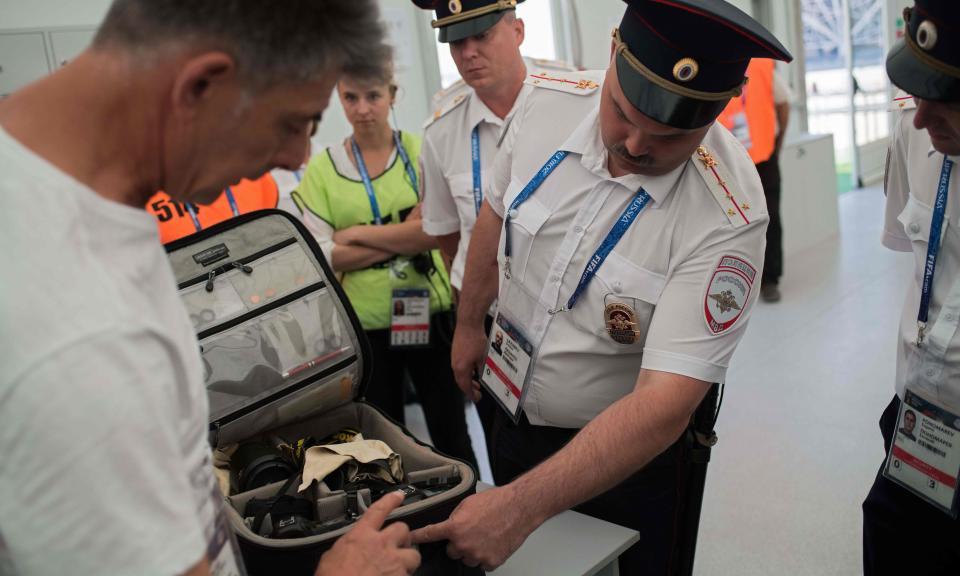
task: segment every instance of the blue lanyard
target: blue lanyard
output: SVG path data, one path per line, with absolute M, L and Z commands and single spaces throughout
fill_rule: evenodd
M 619 242 L 650 200 L 649 194 L 641 187 L 617 220 L 597 250 L 588 261 L 577 286 L 567 303 L 564 309 L 571 310 L 587 287 L 613 249 Z M 561 149 L 552 156 L 512 202 L 505 218 L 505 254 L 508 279 L 512 245 L 510 230 L 510 223 L 518 207 L 529 199 L 555 169 L 569 154 Z
M 483 198 L 482 196 L 481 177 L 480 148 L 478 129 L 480 124 L 477 124 L 472 131 L 471 140 L 472 171 L 473 175 L 473 192 L 476 214 L 479 215 Z
M 395 130 L 393 133 L 394 140 L 397 151 L 400 156 L 414 191 L 419 200 L 419 188 L 417 175 L 409 156 L 402 144 L 399 132 Z
M 225 194 L 230 205 L 233 217 L 239 216 L 240 212 L 234 196 L 230 187 L 225 188 Z M 188 212 L 192 220 L 196 230 L 198 232 L 202 230 L 202 226 L 200 222 L 195 208 L 193 204 L 188 202 L 186 205 Z
M 376 225 L 382 225 L 382 219 L 378 203 L 370 177 L 361 153 L 355 139 L 351 136 L 351 144 L 354 157 L 370 203 L 374 218 Z M 400 140 L 398 131 L 394 131 L 393 135 L 398 154 L 401 158 L 411 182 L 414 191 L 419 200 L 418 183 L 416 173 L 408 155 Z
M 382 224 L 382 219 L 372 182 L 370 178 L 361 153 L 355 139 L 351 136 L 351 143 L 353 154 L 367 194 L 375 222 L 378 226 Z
M 941 244 L 941 235 L 946 206 L 950 178 L 953 165 L 953 161 L 945 155 L 938 184 L 938 188 L 933 212 L 923 279 L 921 290 L 921 300 L 918 315 L 918 328 L 917 345 L 921 346 L 923 342 L 932 292 L 935 269 Z

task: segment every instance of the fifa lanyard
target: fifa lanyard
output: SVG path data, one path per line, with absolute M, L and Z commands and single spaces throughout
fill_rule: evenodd
M 573 293 L 564 307 L 551 313 L 572 309 L 610 253 L 650 201 L 650 195 L 641 187 L 619 217 L 597 250 L 589 260 Z M 506 277 L 510 278 L 510 263 L 512 252 L 511 221 L 516 215 L 518 207 L 529 199 L 556 168 L 568 155 L 568 151 L 560 150 L 551 157 L 512 202 L 507 213 L 504 226 L 505 240 L 504 252 L 506 265 Z
M 941 171 L 933 212 L 927 252 L 921 289 L 921 298 L 917 321 L 918 325 L 917 347 L 922 346 L 924 340 L 933 286 L 933 280 L 937 261 L 941 245 L 941 237 L 948 193 L 948 188 L 953 165 L 953 161 L 945 155 Z
M 232 188 L 228 187 L 224 190 L 229 203 L 233 217 L 236 217 L 240 215 L 239 209 L 231 189 Z M 202 224 L 200 223 L 196 209 L 192 203 L 186 203 L 187 209 L 197 232 L 202 231 Z
M 383 224 L 378 202 L 375 195 L 375 191 L 370 177 L 361 153 L 359 147 L 356 142 L 355 138 L 351 137 L 351 145 L 354 157 L 364 185 L 373 214 L 375 223 L 379 226 Z M 417 176 L 410 159 L 400 139 L 398 131 L 393 131 L 394 142 L 398 153 L 405 168 L 415 194 L 419 200 L 419 192 Z
M 479 136 L 479 124 L 477 124 L 472 131 L 471 140 L 472 171 L 473 179 L 473 194 L 476 214 L 479 215 L 483 198 L 482 196 L 481 177 L 480 149 Z

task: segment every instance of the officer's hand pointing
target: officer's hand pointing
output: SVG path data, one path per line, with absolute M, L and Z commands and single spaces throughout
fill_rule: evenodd
M 421 558 L 419 552 L 411 547 L 411 534 L 408 527 L 403 522 L 396 522 L 381 530 L 382 525 L 390 512 L 403 502 L 403 495 L 395 492 L 384 496 L 370 507 L 348 532 L 337 540 L 332 548 L 322 556 L 315 576 L 329 576 L 349 574 L 353 576 L 409 576 L 420 564 Z
M 482 369 L 482 365 L 487 349 L 487 339 L 481 326 L 475 327 L 464 325 L 458 325 L 455 332 L 452 347 L 452 367 L 457 384 L 464 394 L 475 402 L 479 401 L 481 397 L 480 384 L 473 379 L 474 373 Z
M 532 519 L 509 486 L 491 489 L 474 495 L 461 502 L 446 521 L 421 528 L 412 532 L 412 541 L 416 544 L 448 540 L 447 553 L 450 558 L 462 560 L 465 565 L 471 567 L 480 566 L 487 571 L 494 570 L 505 562 L 520 546 L 540 522 Z

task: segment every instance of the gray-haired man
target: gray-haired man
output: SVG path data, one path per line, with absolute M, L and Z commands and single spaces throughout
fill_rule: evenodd
M 295 170 L 304 156 L 310 128 L 324 110 L 343 64 L 363 61 L 385 50 L 375 1 L 115 0 L 91 49 L 54 74 L 0 102 L 0 281 L 2 340 L 0 359 L 0 572 L 7 574 L 237 574 L 243 571 L 234 548 L 214 543 L 219 510 L 206 439 L 207 405 L 196 341 L 150 215 L 141 207 L 160 188 L 178 202 L 210 203 L 226 185 L 280 166 Z M 400 498 L 387 497 L 322 559 L 318 574 L 408 574 L 420 563 L 404 524 L 379 527 Z

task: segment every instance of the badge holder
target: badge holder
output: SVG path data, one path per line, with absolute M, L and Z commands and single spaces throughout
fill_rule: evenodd
M 390 344 L 391 348 L 402 348 L 425 347 L 430 345 L 430 290 L 425 287 L 411 286 L 407 279 L 413 269 L 409 260 L 393 261 L 390 267 L 391 287 L 391 313 Z
M 908 386 L 904 395 L 883 474 L 885 478 L 900 485 L 956 520 L 960 511 L 957 488 L 960 477 L 960 417 L 955 410 L 949 410 L 920 395 Z
M 511 321 L 501 309 L 497 313 L 491 332 L 486 356 L 481 373 L 480 382 L 507 413 L 515 424 L 519 423 L 524 398 L 530 374 L 529 369 L 532 363 L 534 348 L 515 322 Z

